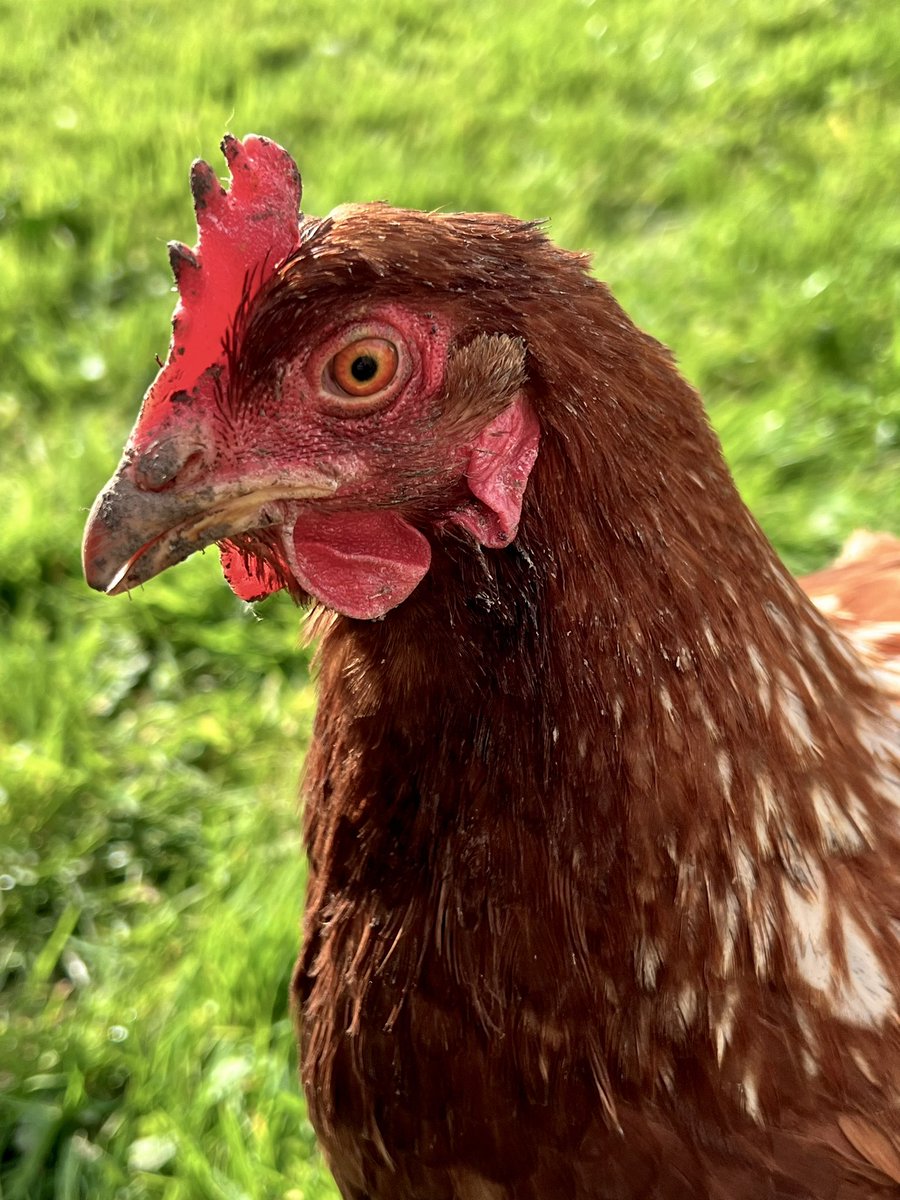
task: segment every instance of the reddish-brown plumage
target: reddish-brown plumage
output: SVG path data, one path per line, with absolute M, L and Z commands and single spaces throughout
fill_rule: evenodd
M 311 867 L 303 949 L 295 978 L 303 1079 L 312 1119 L 343 1195 L 354 1200 L 480 1200 L 884 1197 L 899 1194 L 900 762 L 889 688 L 807 600 L 740 501 L 698 400 L 660 345 L 635 328 L 579 257 L 554 248 L 535 227 L 504 217 L 412 213 L 364 205 L 300 224 L 300 246 L 242 306 L 215 397 L 180 398 L 166 419 L 166 483 L 141 484 L 161 447 L 143 443 L 140 420 L 116 480 L 96 505 L 86 540 L 86 567 L 95 585 L 119 590 L 195 549 L 199 480 L 227 490 L 228 531 L 220 504 L 201 537 L 230 540 L 226 569 L 239 591 L 308 590 L 292 575 L 290 545 L 303 543 L 311 509 L 354 521 L 356 511 L 387 512 L 426 538 L 431 559 L 417 586 L 378 620 L 319 617 L 319 706 L 307 772 L 305 829 Z M 422 355 L 421 386 L 350 424 L 320 417 L 314 382 L 293 394 L 290 383 L 329 332 L 376 312 Z M 815 597 L 839 596 L 846 628 L 857 618 L 873 664 L 900 613 L 895 547 L 884 546 L 875 605 L 862 562 L 808 584 Z M 255 527 L 233 492 L 249 443 L 294 490 L 287 504 L 267 498 Z M 200 424 L 211 444 L 200 468 L 186 451 Z M 383 552 L 395 587 L 399 559 L 390 525 Z M 348 539 L 347 571 L 368 579 Z M 282 456 L 267 424 L 290 432 Z M 534 416 L 541 431 L 536 461 L 530 433 Z M 290 463 L 302 460 L 303 496 Z

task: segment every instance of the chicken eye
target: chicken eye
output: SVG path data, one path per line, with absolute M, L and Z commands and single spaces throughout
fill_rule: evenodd
M 332 378 L 341 390 L 353 397 L 367 397 L 385 388 L 394 378 L 398 369 L 399 355 L 394 344 L 382 338 L 368 337 L 356 341 L 346 346 L 331 360 L 330 371 Z

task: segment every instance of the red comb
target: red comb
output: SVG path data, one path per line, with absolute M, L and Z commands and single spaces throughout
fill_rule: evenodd
M 301 180 L 294 160 L 282 147 L 266 138 L 251 134 L 242 142 L 227 134 L 221 143 L 231 176 L 230 191 L 222 187 L 211 166 L 201 159 L 192 164 L 190 180 L 199 234 L 195 248 L 176 242 L 169 243 L 169 256 L 180 297 L 173 316 L 173 334 L 167 359 L 147 395 L 141 423 L 151 417 L 152 408 L 179 392 L 191 392 L 207 369 L 224 361 L 224 343 L 243 301 L 257 290 L 299 243 L 298 212 L 301 196 Z

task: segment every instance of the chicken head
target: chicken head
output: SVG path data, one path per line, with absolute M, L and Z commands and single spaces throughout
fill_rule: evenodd
M 297 217 L 302 185 L 294 162 L 284 150 L 265 138 L 249 136 L 242 142 L 227 136 L 222 146 L 232 178 L 226 191 L 205 162 L 194 163 L 190 177 L 200 238 L 193 250 L 174 242 L 168 249 L 179 292 L 168 357 L 146 396 L 116 473 L 96 500 L 85 530 L 83 560 L 88 583 L 110 594 L 126 591 L 208 545 L 219 544 L 227 580 L 238 596 L 253 601 L 285 586 L 299 600 L 312 598 L 352 618 L 377 618 L 406 599 L 428 571 L 432 556 L 428 531 L 452 525 L 484 547 L 504 547 L 517 531 L 523 493 L 538 449 L 538 422 L 523 392 L 525 353 L 521 339 L 465 320 L 410 280 L 424 217 L 376 204 L 342 209 L 321 220 Z M 408 249 L 408 266 L 378 260 L 378 226 L 389 227 Z M 367 245 L 354 238 L 364 208 Z

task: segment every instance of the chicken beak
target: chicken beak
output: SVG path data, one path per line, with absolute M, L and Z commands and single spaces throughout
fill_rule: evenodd
M 115 475 L 94 502 L 85 529 L 82 552 L 85 580 L 93 588 L 113 596 L 145 582 L 200 549 L 249 530 L 283 524 L 296 514 L 296 503 L 332 497 L 338 481 L 311 471 L 283 478 L 272 476 L 217 482 L 201 482 L 189 487 L 155 490 L 140 485 L 132 458 L 127 453 Z

